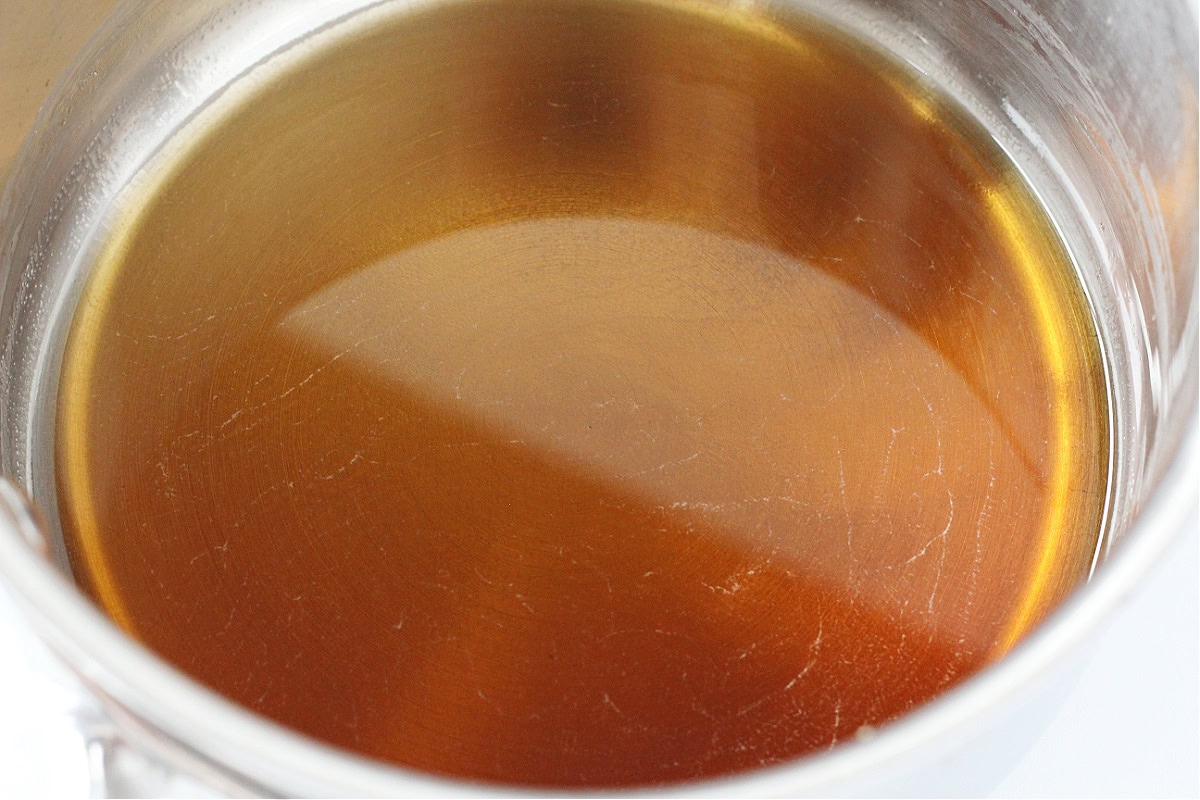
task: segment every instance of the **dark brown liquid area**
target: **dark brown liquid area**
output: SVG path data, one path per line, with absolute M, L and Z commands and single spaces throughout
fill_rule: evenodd
M 732 11 L 630 2 L 500 2 L 449 4 L 345 37 L 297 62 L 147 169 L 84 294 L 67 349 L 59 407 L 58 482 L 62 523 L 76 577 L 117 623 L 187 673 L 238 702 L 320 739 L 391 762 L 455 776 L 540 785 L 625 785 L 697 778 L 778 762 L 844 741 L 929 699 L 1002 653 L 1087 574 L 1097 539 L 1107 465 L 1104 388 L 1092 326 L 1068 260 L 1035 202 L 993 144 L 929 89 L 869 51 L 809 24 L 740 16 Z

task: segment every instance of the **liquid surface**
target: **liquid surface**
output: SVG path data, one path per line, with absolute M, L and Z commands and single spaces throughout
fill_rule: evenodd
M 1107 468 L 1104 387 L 1093 330 L 1068 260 L 1039 209 L 999 150 L 933 92 L 864 48 L 810 25 L 697 7 L 615 2 L 523 3 L 506 0 L 431 8 L 318 49 L 175 143 L 131 188 L 77 312 L 60 387 L 57 474 L 61 522 L 77 579 L 120 626 L 192 676 L 238 702 L 317 738 L 385 760 L 447 775 L 538 785 L 623 785 L 698 778 L 769 764 L 835 745 L 914 708 L 997 657 L 1087 575 L 1099 530 Z

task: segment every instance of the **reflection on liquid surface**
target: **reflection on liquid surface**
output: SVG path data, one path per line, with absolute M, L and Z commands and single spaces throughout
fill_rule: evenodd
M 1103 392 L 1094 339 L 1067 261 L 1033 202 L 996 149 L 922 87 L 865 51 L 816 29 L 689 7 L 618 2 L 504 3 L 433 9 L 314 54 L 148 168 L 86 292 L 65 361 L 57 458 L 62 521 L 78 579 L 118 623 L 189 674 L 243 704 L 319 738 L 383 759 L 452 775 L 536 784 L 611 785 L 693 778 L 772 763 L 836 744 L 933 696 L 1002 652 L 1087 573 L 1096 538 L 1106 469 Z

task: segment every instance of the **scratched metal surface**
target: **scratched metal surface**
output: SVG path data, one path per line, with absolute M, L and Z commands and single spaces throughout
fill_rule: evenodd
M 1180 159 L 1187 160 L 1186 131 L 1166 125 L 1151 126 L 1140 118 L 1131 119 L 1127 103 L 1133 94 L 1119 85 L 1112 85 L 1107 73 L 1087 72 L 1068 59 L 1064 70 L 1079 72 L 1074 77 L 1085 83 L 1085 117 L 1092 126 L 1060 126 L 1052 123 L 1064 115 L 1060 88 L 1037 85 L 1036 72 L 1050 64 L 1064 66 L 1070 29 L 1063 33 L 1054 22 L 1065 13 L 1057 6 L 1034 10 L 1021 5 L 1004 7 L 1000 12 L 1011 26 L 1027 28 L 1036 40 L 1050 39 L 1047 49 L 1016 47 L 1001 48 L 1001 60 L 986 74 L 956 74 L 960 82 L 947 81 L 950 94 L 980 92 L 986 96 L 989 86 L 1000 93 L 999 114 L 1024 135 L 1032 131 L 1037 139 L 1027 136 L 1028 152 L 1015 147 L 1023 168 L 1051 150 L 1059 161 L 1056 166 L 1070 178 L 1078 177 L 1076 171 L 1095 166 L 1114 152 L 1118 169 L 1128 168 L 1130 151 L 1143 155 L 1149 172 L 1139 172 L 1140 189 L 1136 192 L 1105 192 L 1103 188 L 1084 184 L 1073 187 L 1080 193 L 1076 199 L 1098 220 L 1095 240 L 1080 246 L 1085 252 L 1089 245 L 1104 254 L 1101 263 L 1111 266 L 1122 253 L 1134 264 L 1149 264 L 1145 271 L 1132 270 L 1133 277 L 1116 270 L 1117 287 L 1097 286 L 1095 277 L 1090 278 L 1093 300 L 1115 312 L 1113 318 L 1126 320 L 1151 319 L 1157 333 L 1146 338 L 1153 342 L 1150 352 L 1140 352 L 1141 340 L 1133 323 L 1127 331 L 1119 326 L 1106 334 L 1115 354 L 1115 369 L 1131 368 L 1136 379 L 1119 383 L 1118 394 L 1124 390 L 1128 396 L 1116 399 L 1126 419 L 1158 419 L 1155 414 L 1163 415 L 1157 435 L 1143 427 L 1131 426 L 1121 429 L 1132 454 L 1123 472 L 1118 472 L 1119 481 L 1134 489 L 1113 525 L 1119 534 L 1137 503 L 1137 493 L 1154 470 L 1155 457 L 1161 461 L 1173 424 L 1177 424 L 1179 415 L 1166 414 L 1173 405 L 1187 407 L 1188 369 L 1194 369 L 1194 349 L 1173 350 L 1176 342 L 1186 340 L 1189 285 L 1194 309 L 1194 276 L 1182 270 L 1174 287 L 1165 286 L 1161 266 L 1166 263 L 1187 263 L 1188 247 L 1194 249 L 1194 234 L 1178 221 L 1186 217 L 1188 194 L 1177 190 L 1191 179 L 1187 167 L 1180 168 Z M 977 28 L 978 15 L 989 13 L 987 8 L 965 6 L 931 21 L 919 7 L 914 7 L 908 27 L 901 25 L 896 35 L 902 38 L 919 30 L 918 40 L 928 47 L 916 46 L 916 58 L 936 52 L 938 39 L 928 32 Z M 50 276 L 50 282 L 34 280 L 15 286 L 10 281 L 5 295 L 9 309 L 16 300 L 20 322 L 35 330 L 52 318 L 53 305 L 45 302 L 59 276 Z M 186 58 L 166 65 L 181 68 L 182 83 L 162 82 L 159 112 L 178 112 L 197 84 L 186 79 L 204 77 L 199 73 L 190 73 Z M 1116 49 L 1137 45 L 1141 29 L 1138 25 L 1108 25 L 1103 34 L 1097 34 L 1097 20 L 1091 19 L 1089 24 L 1080 26 L 1090 36 Z M 30 475 L 30 468 L 47 455 L 27 448 L 26 443 L 16 442 L 5 448 L 4 458 L 16 474 Z M 53 364 L 53 360 L 25 359 L 21 354 L 21 345 L 13 349 L 11 342 L 4 355 L 15 368 L 13 375 L 46 379 L 31 371 L 33 363 Z M 1189 101 L 1186 75 L 1180 86 L 1168 86 L 1157 95 L 1144 97 L 1151 110 L 1174 90 L 1176 97 Z M 968 48 L 965 59 L 969 64 L 972 45 L 979 48 L 976 54 L 988 53 L 997 44 L 983 37 L 953 40 Z M 142 144 L 172 129 L 167 121 L 162 128 L 142 130 Z M 110 188 L 120 184 L 121 173 L 116 171 L 98 173 Z M 1027 80 L 1033 91 L 1020 91 L 1007 95 L 997 87 L 1021 85 L 1020 80 Z M 1156 52 L 1166 59 L 1172 56 L 1172 46 L 1187 50 L 1187 41 L 1160 47 Z M 6 406 L 6 426 L 22 418 L 19 407 Z M 44 459 L 40 466 L 43 481 L 53 473 Z M 198 5 L 189 10 L 197 20 L 205 20 L 203 10 Z M 235 410 L 217 422 L 223 426 L 225 419 L 234 419 L 225 429 L 236 426 Z M 650 460 L 645 468 L 655 470 L 669 462 Z M 83 80 L 77 100 L 93 91 Z M 136 141 L 125 154 L 137 160 Z M 1172 298 L 1177 298 L 1182 314 L 1170 309 Z M 116 143 L 115 139 L 102 136 L 92 143 Z M 462 384 L 453 384 L 455 399 L 460 399 Z M 168 14 L 170 4 L 159 4 L 158 13 Z M 680 453 L 676 463 L 692 456 L 692 451 Z M 1169 352 L 1181 354 L 1165 359 L 1154 354 Z M 218 31 L 234 20 L 218 20 Z M 1114 101 L 1103 93 L 1106 89 L 1115 89 Z M 41 484 L 42 497 L 50 497 L 45 482 Z M 185 48 L 174 51 L 175 58 L 187 52 Z M 988 125 L 996 124 L 996 120 L 983 115 Z M 941 462 L 931 462 L 935 475 Z M 1140 225 L 1148 225 L 1148 233 L 1136 228 Z M 343 466 L 349 466 L 354 454 L 350 455 Z M 1144 204 L 1146 197 L 1156 198 L 1148 205 Z M 42 403 L 53 394 L 42 394 Z M 21 383 L 9 382 L 7 390 Z M 914 547 L 911 554 L 919 553 L 921 547 Z M 241 21 L 254 18 L 250 12 Z M 1053 185 L 1045 191 L 1053 196 Z M 336 472 L 335 464 L 328 474 Z
M 126 631 L 222 694 L 307 734 L 377 758 L 455 777 L 544 785 L 624 785 L 693 779 L 772 764 L 831 746 L 907 711 L 997 658 L 1088 575 L 1098 540 L 1107 470 L 1105 386 L 1094 328 L 1070 263 L 1033 198 L 987 136 L 932 90 L 881 58 L 810 24 L 683 7 L 576 1 L 544 8 L 517 2 L 440 8 L 329 42 L 237 102 L 221 103 L 158 155 L 112 214 L 65 353 L 57 438 L 60 519 L 76 579 Z

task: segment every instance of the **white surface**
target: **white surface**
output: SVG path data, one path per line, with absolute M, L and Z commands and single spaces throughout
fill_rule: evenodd
M 1045 733 L 993 792 L 994 797 L 1200 797 L 1200 528 L 1194 515 L 1187 534 L 1175 543 L 1138 592 L 1129 599 L 1097 641 L 1088 666 Z M 44 677 L 50 666 L 20 624 L 7 596 L 0 590 L 0 797 L 83 797 L 87 791 L 81 739 L 69 726 L 70 693 L 57 688 Z
M 1040 740 L 992 794 L 996 797 L 1200 797 L 1200 526 L 1194 513 L 1187 534 L 1175 543 L 1142 586 L 1117 613 L 1099 639 L 1081 678 Z
M 67 798 L 87 796 L 90 785 L 83 738 L 75 728 L 72 714 L 77 696 L 71 687 L 70 676 L 53 661 L 49 653 L 21 622 L 6 590 L 0 585 L 0 798 Z M 55 674 L 64 680 L 53 680 Z

